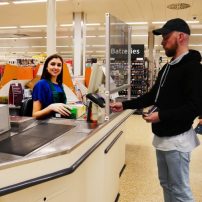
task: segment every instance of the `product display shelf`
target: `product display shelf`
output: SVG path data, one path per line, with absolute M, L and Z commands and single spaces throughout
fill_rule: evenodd
M 134 60 L 132 61 L 131 62 L 131 98 L 136 98 L 144 94 L 148 91 L 148 82 L 147 84 L 148 78 L 148 61 L 146 60 Z M 127 89 L 124 90 L 119 92 L 119 95 L 122 96 L 127 96 L 128 94 Z
M 116 61 L 113 63 L 111 63 L 110 68 L 110 75 L 111 77 L 114 81 L 117 87 L 121 86 L 125 84 L 127 84 L 128 80 L 128 63 L 125 61 L 120 61 L 116 62 Z

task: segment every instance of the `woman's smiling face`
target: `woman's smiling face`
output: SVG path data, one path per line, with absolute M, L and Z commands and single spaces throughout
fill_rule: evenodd
M 62 61 L 58 58 L 53 58 L 48 64 L 47 70 L 51 76 L 52 77 L 56 77 L 61 73 L 62 69 Z

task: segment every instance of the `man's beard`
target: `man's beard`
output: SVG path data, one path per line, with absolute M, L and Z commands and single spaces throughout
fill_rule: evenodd
M 176 53 L 176 52 L 178 48 L 178 44 L 176 40 L 175 42 L 171 48 L 169 49 L 165 49 L 165 53 L 167 57 L 172 57 L 177 54 Z

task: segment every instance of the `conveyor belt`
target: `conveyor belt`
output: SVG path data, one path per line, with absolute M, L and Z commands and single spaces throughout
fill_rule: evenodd
M 0 152 L 2 153 L 6 153 L 15 155 L 24 156 L 35 150 L 40 147 L 47 143 L 63 134 L 76 126 L 72 125 L 66 125 L 56 124 L 46 123 L 42 123 L 40 124 L 20 133 L 8 138 L 1 141 L 0 142 Z

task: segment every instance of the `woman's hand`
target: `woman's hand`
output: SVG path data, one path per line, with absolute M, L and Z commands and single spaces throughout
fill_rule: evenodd
M 61 103 L 55 103 L 48 106 L 52 109 L 51 110 L 59 113 L 64 116 L 69 116 L 70 113 L 71 115 L 71 113 L 68 109 L 72 110 L 72 108 L 65 104 Z

